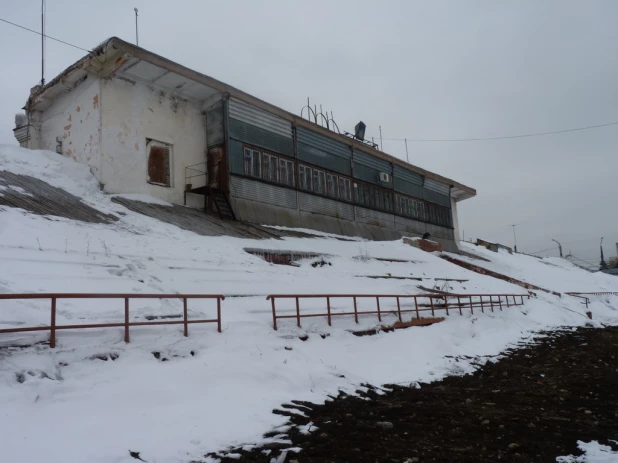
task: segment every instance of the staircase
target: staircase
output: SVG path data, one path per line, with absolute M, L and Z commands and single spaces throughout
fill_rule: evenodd
M 227 197 L 221 190 L 215 190 L 211 190 L 211 195 L 214 203 L 221 218 L 223 219 L 236 220 L 235 215 Z

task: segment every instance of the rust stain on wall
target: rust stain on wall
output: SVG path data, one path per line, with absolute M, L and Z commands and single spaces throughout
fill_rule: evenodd
M 66 131 L 69 131 L 71 128 L 71 124 L 70 124 L 64 127 L 65 132 Z
M 96 109 L 98 108 L 99 104 L 99 96 L 98 94 L 93 97 L 93 108 Z
M 81 107 L 79 106 L 77 106 L 76 109 L 77 112 L 80 112 L 81 111 Z
M 69 122 L 72 121 L 72 116 L 73 115 L 69 114 L 68 119 Z

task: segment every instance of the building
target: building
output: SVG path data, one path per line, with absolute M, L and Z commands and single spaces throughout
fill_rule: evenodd
M 170 202 L 217 211 L 224 217 L 268 225 L 309 228 L 334 233 L 380 240 L 428 234 L 451 250 L 457 249 L 458 234 L 457 203 L 476 194 L 474 189 L 385 154 L 361 140 L 337 133 L 265 102 L 228 85 L 117 38 L 111 38 L 45 85 L 34 87 L 25 107 L 26 118 L 16 118 L 15 135 L 22 147 L 53 150 L 88 165 L 105 192 L 147 194 Z

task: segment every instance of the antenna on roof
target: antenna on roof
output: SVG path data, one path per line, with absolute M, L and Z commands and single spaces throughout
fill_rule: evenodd
M 135 19 L 136 37 L 136 45 L 139 46 L 138 26 L 138 9 L 136 8 L 134 8 L 135 15 Z
M 41 3 L 41 85 L 45 85 L 44 70 L 44 48 L 45 30 L 44 26 L 45 12 L 45 0 L 42 0 Z

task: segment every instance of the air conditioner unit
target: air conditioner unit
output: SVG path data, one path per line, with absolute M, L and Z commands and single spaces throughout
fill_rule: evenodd
M 382 183 L 390 183 L 390 175 L 387 173 L 381 172 L 379 175 L 379 181 Z

